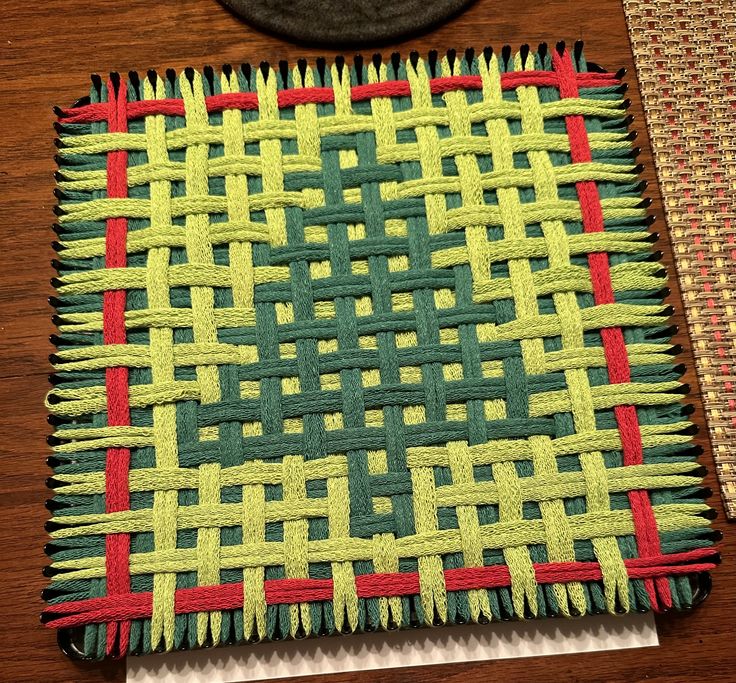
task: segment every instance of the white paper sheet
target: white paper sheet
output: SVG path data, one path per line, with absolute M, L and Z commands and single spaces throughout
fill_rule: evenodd
M 128 658 L 127 683 L 233 683 L 285 677 L 472 661 L 643 647 L 658 645 L 656 626 L 651 614 L 633 614 L 617 617 L 607 615 L 586 617 L 578 620 L 548 619 L 525 622 L 500 622 L 482 626 L 474 625 L 321 638 Z

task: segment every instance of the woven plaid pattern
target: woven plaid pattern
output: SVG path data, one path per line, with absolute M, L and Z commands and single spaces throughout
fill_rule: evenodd
M 654 261 L 615 75 L 587 72 L 583 58 L 542 50 L 537 54 L 456 58 L 309 69 L 194 71 L 95 85 L 89 103 L 61 112 L 58 313 L 55 387 L 47 397 L 56 430 L 49 602 L 44 618 L 51 627 L 84 629 L 84 651 L 92 656 L 423 624 L 689 607 L 693 599 L 688 574 L 712 568 L 714 555 L 692 446 L 662 300 L 663 270 Z

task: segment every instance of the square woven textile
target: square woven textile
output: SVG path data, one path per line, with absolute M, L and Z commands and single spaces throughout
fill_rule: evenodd
M 94 80 L 90 98 L 59 112 L 58 299 L 54 386 L 48 397 L 54 446 L 47 599 L 43 619 L 78 656 L 94 658 L 269 639 L 473 621 L 690 608 L 702 595 L 702 578 L 718 562 L 686 405 L 663 297 L 664 271 L 655 258 L 618 76 L 587 65 L 580 51 L 501 52 L 364 61 L 233 68 Z

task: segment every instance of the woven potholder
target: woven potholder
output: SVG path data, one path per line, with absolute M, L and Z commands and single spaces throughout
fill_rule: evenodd
M 90 657 L 413 625 L 686 607 L 694 603 L 690 575 L 711 569 L 715 559 L 697 466 L 661 293 L 664 271 L 651 257 L 651 242 L 616 75 L 587 71 L 585 60 L 559 50 L 421 58 L 307 68 L 205 70 L 94 83 L 90 101 L 60 112 L 59 299 L 55 386 L 47 398 L 55 425 L 49 604 L 43 616 L 49 626 L 78 631 L 76 649 Z

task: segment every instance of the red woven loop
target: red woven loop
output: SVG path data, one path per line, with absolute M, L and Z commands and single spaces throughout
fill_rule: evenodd
M 127 120 L 134 120 L 153 115 L 184 116 L 184 105 L 182 99 L 162 99 L 131 102 L 127 105 Z M 328 104 L 334 102 L 334 89 L 325 87 L 312 87 L 278 91 L 278 107 L 290 107 L 302 104 Z M 350 89 L 353 102 L 369 100 L 376 97 L 394 97 L 411 95 L 409 81 L 401 80 L 354 86 Z M 556 73 L 543 71 L 508 72 L 501 75 L 502 88 L 509 90 L 522 86 L 545 87 L 560 87 L 560 78 Z M 257 110 L 259 105 L 256 93 L 213 94 L 205 99 L 208 112 L 220 112 L 227 109 Z M 63 110 L 62 114 L 67 123 L 90 123 L 108 120 L 108 103 L 93 103 L 82 107 Z M 430 85 L 432 93 L 439 94 L 454 90 L 476 90 L 481 88 L 480 76 L 452 76 L 432 79 Z M 584 73 L 574 75 L 576 87 L 592 87 L 606 85 L 616 85 L 620 82 L 611 73 Z
M 130 453 L 129 448 L 108 448 L 105 471 L 106 483 L 106 512 L 111 513 L 130 509 L 129 481 Z M 107 592 L 114 600 L 130 594 L 129 555 L 130 551 L 130 538 L 128 534 L 111 534 L 106 537 L 106 560 Z M 130 425 L 130 411 L 127 367 L 106 368 L 107 413 L 109 426 Z M 125 316 L 126 290 L 105 291 L 103 301 L 103 338 L 105 344 L 126 344 Z M 118 217 L 107 220 L 105 264 L 107 268 L 121 268 L 126 266 L 127 256 L 126 246 L 127 218 Z M 127 198 L 127 152 L 117 149 L 107 155 L 107 197 Z M 127 132 L 126 92 L 124 88 L 116 89 L 111 80 L 108 84 L 108 102 L 104 105 L 108 110 L 108 131 L 113 132 Z M 127 652 L 131 625 L 128 621 L 114 622 L 108 624 L 106 649 L 107 655 L 122 656 Z
M 114 622 L 151 617 L 152 608 L 152 593 L 146 592 L 63 603 L 46 608 L 45 613 L 57 617 L 46 624 L 53 628 L 62 628 L 102 622 Z M 623 560 L 630 578 L 650 581 L 669 576 L 690 574 L 713 569 L 715 565 L 711 560 L 716 551 L 712 548 L 701 548 L 693 551 Z M 177 589 L 175 599 L 175 612 L 179 614 L 203 611 L 238 609 L 242 607 L 244 591 L 242 582 L 212 586 L 201 586 Z M 291 604 L 331 600 L 333 596 L 333 581 L 329 579 L 271 579 L 264 583 L 267 604 Z M 389 597 L 419 594 L 419 574 L 403 573 L 358 575 L 355 579 L 358 596 L 362 598 Z M 512 585 L 508 566 L 497 565 L 475 568 L 445 569 L 445 581 L 448 591 L 498 588 Z M 602 580 L 601 566 L 596 562 L 534 563 L 536 582 L 546 584 Z

